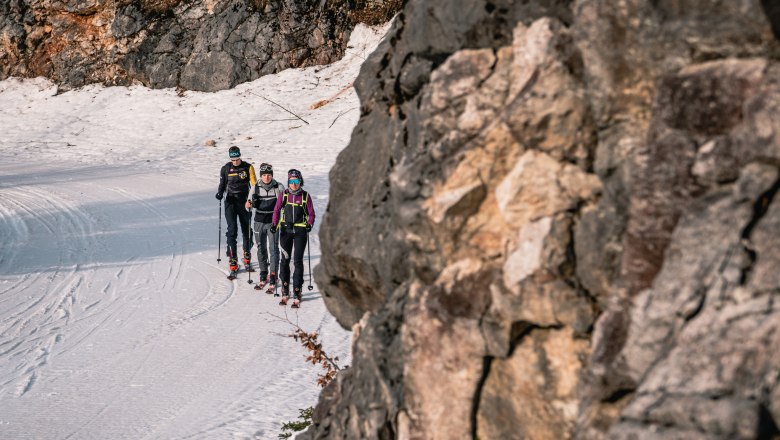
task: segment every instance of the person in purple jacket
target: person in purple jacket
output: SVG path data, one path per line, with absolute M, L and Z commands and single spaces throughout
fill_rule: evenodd
M 280 272 L 280 276 L 282 283 L 282 296 L 280 304 L 286 305 L 289 298 L 290 265 L 291 253 L 294 266 L 293 283 L 293 298 L 292 307 L 299 308 L 302 294 L 304 266 L 303 257 L 308 240 L 308 235 L 315 221 L 315 213 L 313 203 L 307 191 L 303 190 L 304 181 L 301 172 L 292 168 L 288 173 L 288 187 L 283 193 L 278 195 L 272 219 L 273 227 L 272 231 L 280 230 L 280 242 L 282 258 Z

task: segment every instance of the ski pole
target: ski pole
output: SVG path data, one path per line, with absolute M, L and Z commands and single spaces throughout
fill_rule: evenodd
M 221 233 L 222 205 L 221 200 L 219 200 L 219 215 L 218 219 L 219 221 L 218 250 L 218 254 L 217 263 L 221 262 Z
M 274 285 L 273 283 L 274 291 L 274 297 L 278 297 L 279 295 L 277 290 L 278 288 L 279 280 L 279 276 L 277 275 L 274 280 Z M 281 256 L 277 257 L 277 263 L 279 259 L 280 257 Z M 277 267 L 277 272 L 279 269 L 277 265 Z
M 252 240 L 252 220 L 253 208 L 250 208 L 250 216 L 248 222 L 248 239 L 250 244 L 249 248 L 250 258 L 251 258 Z M 251 260 L 249 261 L 247 268 L 248 278 L 247 283 L 252 284 L 251 273 Z
M 307 231 L 307 245 L 308 259 L 309 277 L 309 281 L 308 290 L 311 291 L 313 290 L 312 281 L 311 261 L 309 241 L 309 231 Z
M 277 232 L 271 232 L 270 242 L 272 243 L 271 246 L 276 246 L 277 258 L 277 263 L 275 267 L 276 272 L 271 272 L 275 274 L 273 287 L 275 292 L 273 293 L 274 297 L 278 297 L 279 295 L 277 290 L 279 282 L 279 276 L 281 265 L 280 263 L 281 255 L 279 255 L 279 251 L 278 236 L 275 234 L 278 234 L 278 230 Z M 272 225 L 272 231 L 274 226 Z

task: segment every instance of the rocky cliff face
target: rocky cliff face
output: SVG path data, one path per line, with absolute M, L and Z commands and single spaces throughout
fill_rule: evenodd
M 352 27 L 358 22 L 381 22 L 392 16 L 400 6 L 401 0 L 361 0 L 345 2 L 310 0 L 5 0 L 0 3 L 0 80 L 13 76 L 29 77 L 42 76 L 50 78 L 66 89 L 93 83 L 124 85 L 138 82 L 153 88 L 177 87 L 205 91 L 221 90 L 288 68 L 330 63 L 343 56 Z
M 363 103 L 361 120 L 331 174 L 331 200 L 321 230 L 323 259 L 315 274 L 328 306 L 344 326 L 354 326 L 353 365 L 324 391 L 306 438 L 441 439 L 465 438 L 602 439 L 771 439 L 780 437 L 780 201 L 780 8 L 774 2 L 754 0 L 550 0 L 546 1 L 410 0 L 380 48 L 367 62 L 356 84 Z

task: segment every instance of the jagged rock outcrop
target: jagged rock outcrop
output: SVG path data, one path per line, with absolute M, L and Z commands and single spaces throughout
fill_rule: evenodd
M 344 326 L 354 326 L 353 365 L 325 390 L 306 438 L 441 439 L 464 438 L 768 439 L 780 437 L 780 275 L 780 204 L 776 198 L 780 182 L 780 8 L 770 1 L 734 0 L 419 1 L 410 0 L 380 47 L 365 64 L 356 85 L 362 100 L 361 120 L 331 174 L 331 199 L 321 231 L 323 259 L 315 274 L 329 308 Z
M 274 0 L 8 0 L 0 3 L 0 80 L 13 76 L 30 77 L 43 76 L 51 79 L 66 89 L 93 83 L 124 85 L 136 82 L 155 88 L 178 87 L 194 90 L 217 91 L 288 68 L 331 63 L 344 54 L 351 29 L 358 22 L 383 22 L 400 8 L 401 0 L 360 0 L 351 2 Z

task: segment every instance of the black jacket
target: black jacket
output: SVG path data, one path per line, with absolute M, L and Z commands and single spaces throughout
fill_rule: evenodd
M 218 193 L 222 194 L 226 192 L 228 197 L 241 199 L 242 202 L 246 200 L 252 186 L 256 184 L 256 178 L 253 166 L 247 162 L 243 161 L 238 166 L 233 166 L 231 162 L 226 163 L 222 168 L 220 172 L 220 180 Z

